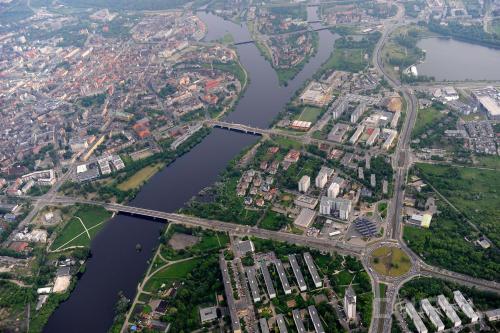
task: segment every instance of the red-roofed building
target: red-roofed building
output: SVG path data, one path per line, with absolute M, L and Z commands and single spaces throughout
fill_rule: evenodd
M 139 138 L 143 139 L 150 136 L 151 134 L 149 128 L 147 128 L 144 124 L 140 124 L 138 123 L 133 126 L 134 131 L 135 131 Z
M 286 156 L 285 156 L 284 160 L 287 162 L 291 163 L 295 163 L 299 160 L 300 156 L 300 152 L 296 150 L 290 150 Z
M 8 248 L 16 252 L 21 253 L 26 252 L 29 245 L 29 243 L 28 242 L 24 242 L 18 241 L 20 242 L 12 242 Z
M 205 90 L 207 93 L 212 90 L 218 87 L 219 85 L 219 81 L 217 80 L 207 80 L 205 84 Z

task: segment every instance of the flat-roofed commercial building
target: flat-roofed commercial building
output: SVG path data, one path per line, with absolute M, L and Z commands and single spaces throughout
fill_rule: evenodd
M 447 299 L 444 295 L 439 295 L 437 299 L 438 300 L 438 304 L 440 307 L 445 313 L 451 322 L 452 322 L 454 327 L 458 327 L 462 324 L 460 319 L 453 308 L 450 304 Z
M 253 267 L 250 267 L 246 268 L 246 273 L 249 285 L 250 285 L 250 289 L 252 296 L 254 302 L 258 302 L 261 301 L 258 284 L 257 282 L 255 269 Z
M 316 211 L 313 210 L 308 208 L 302 208 L 302 209 L 299 214 L 294 221 L 294 225 L 295 225 L 300 228 L 306 229 L 313 223 L 316 216 Z
M 412 320 L 418 332 L 419 333 L 427 333 L 428 331 L 422 320 L 418 314 L 415 308 L 412 303 L 408 302 L 406 304 L 406 311 L 409 316 Z
M 293 272 L 299 287 L 300 291 L 305 291 L 307 290 L 307 286 L 305 282 L 304 278 L 299 266 L 296 258 L 294 254 L 292 254 L 288 256 Z
M 325 331 L 322 325 L 317 311 L 314 305 L 310 305 L 308 308 L 309 314 L 313 323 L 314 328 L 316 333 L 325 333 Z
M 239 319 L 237 315 L 235 304 L 233 296 L 233 291 L 228 269 L 227 264 L 224 258 L 223 254 L 221 254 L 219 260 L 220 267 L 222 274 L 225 292 L 227 305 L 229 310 L 231 322 L 232 329 L 233 333 L 241 333 L 241 327 Z
M 477 314 L 478 313 L 475 313 L 471 306 L 466 300 L 462 294 L 459 290 L 453 292 L 455 301 L 466 316 L 470 319 L 472 323 L 477 322 L 479 318 Z
M 261 330 L 261 333 L 268 333 L 270 332 L 269 329 L 267 321 L 265 318 L 261 318 L 259 321 L 260 326 Z
M 485 311 L 484 314 L 487 319 L 487 320 L 491 322 L 500 320 L 500 309 L 495 309 L 493 310 Z
M 421 306 L 424 311 L 429 318 L 432 323 L 435 327 L 438 332 L 444 330 L 444 325 L 440 318 L 435 309 L 431 304 L 428 299 L 425 299 L 421 300 Z
M 322 281 L 315 266 L 313 259 L 310 253 L 306 252 L 303 256 L 307 266 L 316 288 L 318 288 L 322 287 Z
M 282 263 L 281 260 L 277 259 L 276 261 L 275 259 L 275 265 L 285 294 L 291 294 L 291 290 L 287 276 Z
M 296 309 L 295 308 L 292 312 L 293 317 L 298 333 L 305 333 L 306 331 L 300 314 L 300 310 Z
M 261 269 L 264 280 L 268 294 L 270 299 L 272 299 L 276 297 L 276 293 L 269 271 L 268 267 L 266 262 L 262 262 L 261 265 Z
M 280 333 L 288 333 L 286 325 L 284 318 L 285 317 L 281 314 L 278 314 L 276 317 L 276 322 Z

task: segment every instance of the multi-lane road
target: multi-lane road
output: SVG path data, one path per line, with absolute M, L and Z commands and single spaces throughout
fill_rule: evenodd
M 384 67 L 382 56 L 382 50 L 390 35 L 399 27 L 405 24 L 403 7 L 399 6 L 398 13 L 395 18 L 387 20 L 384 24 L 382 36 L 374 49 L 373 58 L 373 65 L 395 91 L 400 92 L 406 103 L 406 116 L 400 134 L 397 146 L 392 158 L 392 164 L 394 171 L 394 195 L 389 204 L 388 213 L 388 222 L 383 239 L 366 247 L 332 240 L 263 229 L 253 226 L 247 226 L 239 224 L 199 218 L 180 214 L 169 213 L 124 205 L 73 198 L 57 196 L 57 192 L 62 183 L 71 175 L 72 170 L 68 171 L 46 195 L 36 198 L 25 198 L 32 200 L 34 209 L 30 213 L 21 223 L 21 227 L 30 222 L 43 207 L 54 204 L 69 205 L 77 203 L 99 205 L 111 211 L 160 219 L 171 223 L 188 225 L 228 232 L 232 235 L 245 236 L 252 236 L 303 245 L 323 251 L 355 256 L 361 260 L 372 280 L 375 296 L 373 306 L 373 314 L 370 332 L 391 332 L 392 312 L 396 303 L 398 292 L 402 285 L 411 279 L 420 276 L 430 276 L 444 279 L 486 290 L 492 291 L 500 294 L 500 287 L 498 283 L 475 278 L 431 266 L 425 263 L 405 245 L 402 239 L 402 224 L 401 220 L 404 196 L 404 187 L 410 163 L 410 151 L 409 144 L 417 113 L 418 103 L 411 88 L 401 84 L 397 78 L 391 77 Z M 404 275 L 397 277 L 389 277 L 378 274 L 371 266 L 370 253 L 379 246 L 391 246 L 400 248 L 408 254 L 412 263 L 410 270 Z M 234 124 L 211 121 L 209 125 L 263 135 L 278 135 L 287 136 L 291 134 L 274 129 L 263 130 L 239 124 Z M 305 143 L 322 143 L 321 140 L 316 140 L 309 137 L 305 138 L 293 137 Z M 380 295 L 379 286 L 380 281 L 388 285 L 385 295 Z

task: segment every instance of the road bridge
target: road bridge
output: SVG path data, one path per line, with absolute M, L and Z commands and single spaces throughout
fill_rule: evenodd
M 233 43 L 233 45 L 237 46 L 238 45 L 251 44 L 255 42 L 254 40 L 249 40 L 247 41 L 242 41 Z
M 294 244 L 299 244 L 327 252 L 332 252 L 359 257 L 365 252 L 363 247 L 330 240 L 313 237 L 263 229 L 254 226 L 250 226 L 233 223 L 195 217 L 181 214 L 171 213 L 155 210 L 113 203 L 109 203 L 66 197 L 56 197 L 51 200 L 50 204 L 56 204 L 69 205 L 78 203 L 101 206 L 106 209 L 118 213 L 124 213 L 130 215 L 150 218 L 159 220 L 166 223 L 180 224 L 192 227 L 198 227 L 225 232 L 235 235 L 242 236 L 251 236 Z M 42 200 L 40 204 L 48 204 Z
M 211 121 L 210 123 L 213 127 L 218 128 L 245 133 L 245 134 L 260 135 L 269 134 L 269 130 L 262 129 L 242 124 L 226 122 L 222 121 Z

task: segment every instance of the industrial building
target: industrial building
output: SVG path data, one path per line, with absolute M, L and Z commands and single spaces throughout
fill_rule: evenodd
M 298 333 L 305 333 L 306 331 L 300 314 L 300 310 L 296 309 L 295 308 L 292 312 L 293 317 L 297 330 Z
M 435 327 L 438 332 L 444 330 L 444 325 L 442 321 L 437 313 L 435 309 L 431 304 L 428 299 L 424 299 L 422 300 L 421 301 L 421 306 L 424 311 L 429 318 L 432 323 Z
M 276 322 L 280 333 L 288 333 L 286 325 L 284 318 L 285 317 L 281 314 L 277 314 L 279 315 L 276 315 Z
M 418 333 L 427 333 L 428 331 L 422 320 L 418 314 L 415 308 L 412 303 L 408 302 L 406 304 L 406 311 L 409 316 L 412 320 L 416 328 Z
M 292 254 L 288 256 L 292 269 L 298 285 L 300 291 L 305 291 L 307 290 L 307 286 L 305 282 L 304 278 L 299 266 L 296 258 L 294 254 Z
M 308 305 L 308 311 L 310 316 L 313 323 L 314 328 L 316 333 L 325 333 L 325 331 L 322 325 L 317 311 L 314 305 L 310 305 L 309 307 Z
M 438 295 L 437 300 L 438 304 L 442 310 L 443 310 L 449 319 L 453 324 L 454 327 L 458 327 L 462 324 L 460 319 L 453 308 L 450 304 L 447 299 L 444 295 Z
M 228 307 L 230 316 L 232 329 L 233 333 L 241 333 L 241 328 L 240 321 L 237 315 L 234 299 L 232 286 L 228 270 L 227 264 L 224 258 L 224 254 L 220 254 L 219 262 L 222 275 L 226 298 L 226 302 Z
M 358 232 L 364 237 L 373 237 L 377 235 L 377 228 L 374 222 L 364 218 L 358 218 L 354 223 L 355 228 L 357 232 Z
M 250 286 L 250 290 L 252 295 L 252 298 L 254 302 L 260 302 L 261 300 L 259 291 L 259 287 L 257 282 L 255 269 L 252 267 L 247 267 L 246 270 L 247 279 Z
M 259 321 L 261 332 L 262 333 L 268 333 L 270 332 L 269 329 L 267 321 L 265 318 L 261 318 Z
M 308 208 L 302 208 L 302 209 L 299 214 L 294 221 L 294 225 L 301 228 L 305 229 L 309 227 L 313 222 L 316 216 L 316 211 L 313 210 Z
M 477 322 L 479 318 L 478 316 L 467 301 L 459 290 L 453 292 L 455 301 L 458 305 L 464 314 L 470 319 L 472 323 Z
M 276 297 L 276 292 L 272 282 L 270 274 L 266 263 L 262 261 L 261 265 L 261 269 L 264 280 L 269 297 L 269 299 L 272 299 Z
M 483 110 L 485 110 L 489 118 L 493 120 L 500 120 L 500 93 L 498 89 L 491 86 L 489 86 L 484 88 L 475 90 L 474 95 Z
M 347 320 L 355 320 L 356 316 L 356 304 L 357 298 L 355 293 L 351 285 L 349 285 L 345 292 L 344 299 L 344 310 L 346 314 Z
M 313 259 L 310 253 L 306 252 L 303 256 L 311 276 L 316 288 L 318 288 L 322 287 L 322 281 L 315 266 Z
M 307 192 L 310 186 L 310 177 L 306 175 L 305 175 L 299 180 L 298 184 L 298 188 L 299 192 L 303 192 L 303 193 Z
M 285 294 L 291 294 L 291 288 L 288 280 L 282 263 L 281 260 L 277 259 L 276 261 L 275 259 L 275 265 Z

